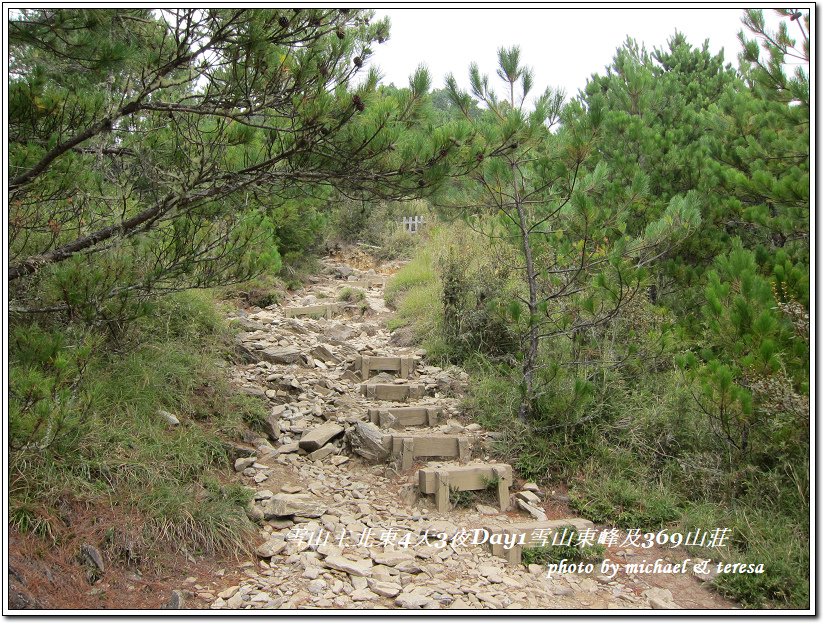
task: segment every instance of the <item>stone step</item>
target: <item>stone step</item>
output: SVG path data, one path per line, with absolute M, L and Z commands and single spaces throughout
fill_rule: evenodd
M 563 527 L 573 527 L 578 531 L 594 528 L 594 524 L 590 521 L 583 518 L 566 518 L 562 519 L 525 522 L 506 525 L 491 525 L 483 528 L 491 535 L 515 536 L 509 538 L 488 540 L 487 544 L 493 555 L 505 559 L 511 564 L 520 564 L 522 559 L 522 552 L 524 547 L 549 546 L 553 545 L 553 536 L 558 532 L 559 546 L 564 538 Z M 511 548 L 505 548 L 503 544 L 511 544 Z
M 444 513 L 449 511 L 449 498 L 450 490 L 467 491 L 485 490 L 491 483 L 495 482 L 501 511 L 507 511 L 509 507 L 509 489 L 513 481 L 513 470 L 508 464 L 478 464 L 465 466 L 455 465 L 447 465 L 423 468 L 418 471 L 419 491 L 424 494 L 435 494 L 435 499 L 438 511 Z
M 331 303 L 329 304 L 322 304 L 298 307 L 282 308 L 281 313 L 286 317 L 309 316 L 316 317 L 322 317 L 330 319 L 343 308 L 343 305 L 338 303 Z
M 419 399 L 424 397 L 425 393 L 425 386 L 422 384 L 367 384 L 365 383 L 360 385 L 360 391 L 362 395 L 370 399 L 398 402 L 404 402 L 413 399 Z
M 380 276 L 382 277 L 364 277 L 359 279 L 346 281 L 344 286 L 349 287 L 363 288 L 367 289 L 372 288 L 380 288 L 385 287 L 387 281 L 386 277 Z
M 405 427 L 428 426 L 434 426 L 442 422 L 444 409 L 436 406 L 389 407 L 372 408 L 368 410 L 368 417 L 371 422 L 383 428 L 401 429 Z
M 395 373 L 396 377 L 405 379 L 415 375 L 418 359 L 413 357 L 362 356 L 357 356 L 353 365 L 353 370 L 360 373 L 362 380 L 367 380 L 372 376 L 372 372 L 388 372 Z
M 440 434 L 430 434 L 414 435 L 396 434 L 391 436 L 391 455 L 395 458 L 400 459 L 402 471 L 410 469 L 415 459 L 420 458 L 456 458 L 463 463 L 469 459 L 469 438 L 460 436 Z

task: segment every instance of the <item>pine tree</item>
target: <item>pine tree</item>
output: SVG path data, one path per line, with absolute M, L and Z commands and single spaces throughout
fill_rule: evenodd
M 505 241 L 519 251 L 518 270 L 524 288 L 509 305 L 510 316 L 523 330 L 521 362 L 523 385 L 519 417 L 525 421 L 536 416 L 538 402 L 547 389 L 547 381 L 538 379 L 540 343 L 562 336 L 572 340 L 581 332 L 608 323 L 637 292 L 644 282 L 644 267 L 677 232 L 694 227 L 698 215 L 692 197 L 674 197 L 658 220 L 652 221 L 638 237 L 626 234 L 626 214 L 644 195 L 646 186 L 642 175 L 620 188 L 607 188 L 607 167 L 603 164 L 590 168 L 590 157 L 597 149 L 603 107 L 595 100 L 586 111 L 576 104 L 563 110 L 563 94 L 548 89 L 530 105 L 527 101 L 533 87 L 531 70 L 522 64 L 518 47 L 499 49 L 497 74 L 504 86 L 504 97 L 500 97 L 474 63 L 469 72 L 472 95 L 461 91 L 452 75 L 446 81 L 453 103 L 472 125 L 475 138 L 463 148 L 468 168 L 475 164 L 465 184 L 450 205 L 466 214 L 495 216 L 487 230 L 491 242 Z M 477 119 L 469 113 L 473 95 L 487 108 Z M 482 218 L 477 225 L 490 222 Z
M 334 191 L 352 197 L 408 198 L 426 194 L 445 174 L 454 145 L 450 128 L 427 129 L 429 76 L 421 69 L 411 78 L 410 87 L 390 97 L 377 93 L 377 72 L 363 69 L 375 44 L 388 38 L 388 21 L 375 20 L 371 12 L 330 9 L 197 9 L 163 10 L 23 9 L 10 20 L 9 220 L 10 268 L 14 309 L 51 308 L 72 312 L 80 306 L 93 315 L 103 302 L 134 294 L 242 280 L 279 262 L 275 241 L 277 208 L 284 202 Z M 365 74 L 355 87 L 351 79 Z
M 767 31 L 761 11 L 748 10 L 743 21 L 761 40 L 768 58 L 761 58 L 757 42 L 739 34 L 744 48 L 740 61 L 747 88 L 728 91 L 711 112 L 711 162 L 730 221 L 728 228 L 732 250 L 718 256 L 706 283 L 701 348 L 683 361 L 702 388 L 697 401 L 724 440 L 736 451 L 736 460 L 772 465 L 776 460 L 794 462 L 805 450 L 809 423 L 809 107 L 809 17 L 794 11 L 778 11 L 785 19 L 776 33 Z M 797 22 L 802 40 L 800 49 L 789 35 L 788 23 Z M 802 60 L 791 78 L 785 74 L 784 63 L 790 57 Z

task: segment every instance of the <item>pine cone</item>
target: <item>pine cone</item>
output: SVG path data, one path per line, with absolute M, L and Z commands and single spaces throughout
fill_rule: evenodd
M 338 39 L 342 40 L 345 38 L 345 34 L 343 29 L 339 28 L 336 30 L 336 34 L 338 38 Z
M 278 18 L 278 22 L 282 29 L 283 28 L 287 28 L 289 24 L 289 19 L 284 16 L 282 16 Z
M 362 57 L 356 56 L 353 60 L 354 65 L 359 68 L 363 66 L 363 62 L 361 58 Z
M 365 107 L 361 99 L 358 95 L 354 95 L 352 101 L 354 106 L 359 112 L 363 112 L 365 108 Z

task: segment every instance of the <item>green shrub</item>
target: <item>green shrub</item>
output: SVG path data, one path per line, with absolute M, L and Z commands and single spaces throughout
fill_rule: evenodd
M 337 300 L 344 302 L 358 302 L 362 301 L 366 298 L 366 294 L 363 290 L 355 288 L 345 287 L 338 293 Z
M 677 499 L 666 488 L 648 484 L 643 480 L 630 480 L 624 477 L 601 473 L 591 475 L 575 484 L 570 493 L 570 504 L 593 522 L 609 522 L 621 527 L 638 528 L 646 530 L 659 529 L 680 518 L 681 512 Z
M 678 529 L 685 533 L 696 528 L 713 529 L 717 527 L 730 529 L 731 533 L 725 548 L 689 547 L 691 554 L 718 562 L 764 564 L 764 574 L 721 573 L 714 581 L 714 585 L 728 597 L 738 600 L 747 608 L 784 608 L 807 609 L 810 604 L 810 579 L 808 573 L 810 564 L 809 533 L 809 520 L 800 507 L 777 511 L 740 506 L 728 510 L 715 504 L 704 503 L 691 505 L 686 509 Z
M 277 303 L 281 300 L 284 290 L 284 285 L 280 279 L 271 275 L 262 275 L 252 280 L 217 290 L 221 297 L 227 299 L 240 299 L 244 305 L 251 307 L 257 306 L 263 308 Z

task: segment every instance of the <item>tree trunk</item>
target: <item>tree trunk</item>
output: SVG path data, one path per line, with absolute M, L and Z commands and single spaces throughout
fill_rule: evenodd
M 534 376 L 537 365 L 538 343 L 539 345 L 538 328 L 536 321 L 538 310 L 538 298 L 537 285 L 526 213 L 523 203 L 517 190 L 517 179 L 515 185 L 515 206 L 518 213 L 522 247 L 525 259 L 525 267 L 526 277 L 529 293 L 528 307 L 529 311 L 529 329 L 527 337 L 527 348 L 523 363 L 522 370 L 525 386 L 525 391 L 518 414 L 520 420 L 527 423 L 529 415 L 533 412 L 535 396 L 534 387 Z

